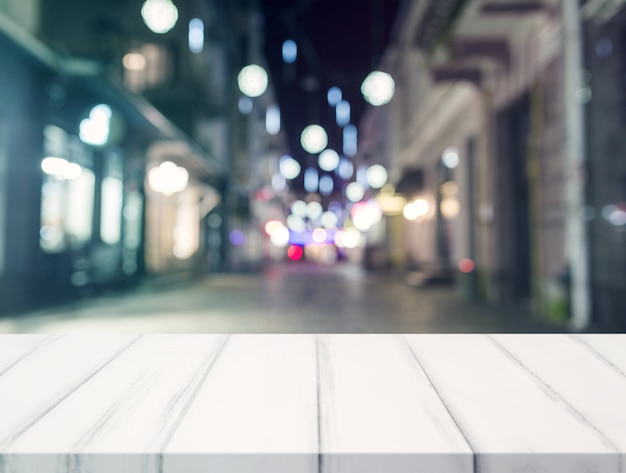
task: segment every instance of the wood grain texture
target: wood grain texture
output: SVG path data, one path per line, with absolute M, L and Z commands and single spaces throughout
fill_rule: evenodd
M 35 459 L 41 463 L 45 457 L 25 454 L 68 452 L 67 459 L 50 457 L 54 463 L 74 467 L 93 472 L 160 471 L 160 454 L 211 368 L 212 364 L 226 340 L 227 336 L 175 335 L 149 335 L 141 338 L 55 407 L 30 428 L 13 441 L 7 449 L 10 460 L 7 464 L 24 468 Z M 112 345 L 116 338 L 107 337 Z
M 406 338 L 423 368 L 460 427 L 476 455 L 476 470 L 485 473 L 508 471 L 567 472 L 587 472 L 591 471 L 620 472 L 620 457 L 614 446 L 607 438 L 573 412 L 572 408 L 517 362 L 509 357 L 487 335 L 407 335 Z M 553 343 L 558 337 L 542 335 L 544 344 Z
M 493 335 L 168 335 L 0 335 L 0 473 L 190 473 L 215 471 L 232 473 L 447 472 L 480 473 L 521 472 L 556 473 L 566 472 L 626 473 L 626 335 Z
M 320 404 L 322 467 L 325 472 L 359 471 L 364 472 L 397 471 L 460 472 L 472 472 L 472 453 L 459 430 L 403 340 L 391 335 L 328 335 L 319 337 Z
M 163 462 L 164 472 L 178 473 L 197 471 L 199 464 L 204 471 L 253 472 L 317 472 L 318 453 L 317 400 L 317 380 L 315 350 L 315 337 L 311 335 L 233 335 L 216 365 L 211 377 L 198 393 L 187 414 L 165 449 Z M 194 456 L 184 455 L 194 451 Z

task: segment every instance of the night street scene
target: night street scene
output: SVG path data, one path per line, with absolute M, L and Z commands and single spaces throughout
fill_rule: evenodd
M 520 333 L 625 332 L 626 324 L 626 1 L 614 0 L 0 0 L 0 333 L 116 332 L 121 333 Z

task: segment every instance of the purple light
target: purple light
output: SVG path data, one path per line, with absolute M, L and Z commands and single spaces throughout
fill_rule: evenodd
M 229 237 L 230 242 L 235 246 L 242 246 L 245 242 L 245 236 L 243 232 L 239 230 L 234 230 L 230 232 Z

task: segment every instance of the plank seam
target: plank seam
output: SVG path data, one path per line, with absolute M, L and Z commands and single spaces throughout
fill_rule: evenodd
M 315 341 L 316 367 L 316 391 L 317 413 L 317 426 L 318 456 L 317 471 L 318 473 L 322 473 L 323 467 L 322 442 L 322 426 L 321 403 L 321 379 L 320 346 L 320 336 L 316 334 Z
M 521 369 L 535 380 L 544 393 L 549 397 L 556 400 L 562 404 L 571 415 L 588 428 L 596 432 L 606 446 L 612 449 L 617 453 L 621 453 L 619 446 L 617 445 L 592 422 L 588 419 L 571 404 L 552 386 L 545 381 L 535 372 L 518 358 L 498 341 L 490 335 L 485 335 L 496 347 L 500 351 L 517 365 Z M 619 467 L 619 472 L 623 471 L 622 462 L 622 455 L 618 455 Z
M 0 367 L 0 376 L 2 376 L 21 362 L 41 348 L 62 338 L 65 335 L 51 335 L 41 340 L 34 346 L 24 353 L 20 355 L 14 359 L 8 362 L 6 366 Z
M 25 422 L 11 434 L 0 440 L 0 444 L 5 449 L 15 442 L 16 439 L 27 431 L 56 407 L 80 388 L 125 351 L 138 341 L 144 335 L 139 335 L 123 346 L 112 355 L 81 379 L 76 384 L 60 394 L 60 395 L 38 413 Z
M 404 344 L 412 355 L 417 365 L 417 369 L 421 370 L 424 375 L 441 401 L 444 407 L 472 452 L 473 464 L 473 472 L 476 473 L 480 472 L 477 448 L 473 444 L 473 442 L 469 433 L 464 426 L 462 421 L 455 414 L 453 408 L 437 385 L 427 371 L 423 362 L 422 362 L 405 335 L 403 335 Z
M 208 378 L 218 360 L 221 356 L 227 343 L 230 339 L 230 334 L 224 337 L 220 346 L 214 351 L 210 353 L 191 379 L 178 394 L 176 398 L 180 399 L 185 391 L 191 391 L 191 394 L 184 404 L 181 412 L 165 436 L 159 448 L 157 471 L 163 473 L 163 453 L 167 446 L 190 409 L 191 405 Z M 199 380 L 195 382 L 195 386 L 193 386 L 195 378 Z
M 588 342 L 582 338 L 578 336 L 570 335 L 569 337 L 573 340 L 581 344 L 591 352 L 592 354 L 609 367 L 623 377 L 626 378 L 626 373 L 619 367 L 606 357 Z

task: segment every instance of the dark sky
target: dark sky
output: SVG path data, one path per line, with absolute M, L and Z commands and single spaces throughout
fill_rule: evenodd
M 293 155 L 303 163 L 314 160 L 300 147 L 299 138 L 301 130 L 310 123 L 318 123 L 325 127 L 329 135 L 329 146 L 341 152 L 341 128 L 336 126 L 334 109 L 327 105 L 326 94 L 329 87 L 336 86 L 342 88 L 344 99 L 351 103 L 351 123 L 358 125 L 358 120 L 366 105 L 360 91 L 360 85 L 369 72 L 375 69 L 390 35 L 400 0 L 262 0 L 266 37 L 265 52 L 281 109 L 283 122 L 288 134 Z M 287 65 L 282 62 L 282 42 L 287 39 L 293 39 L 298 44 L 298 58 L 296 64 Z

